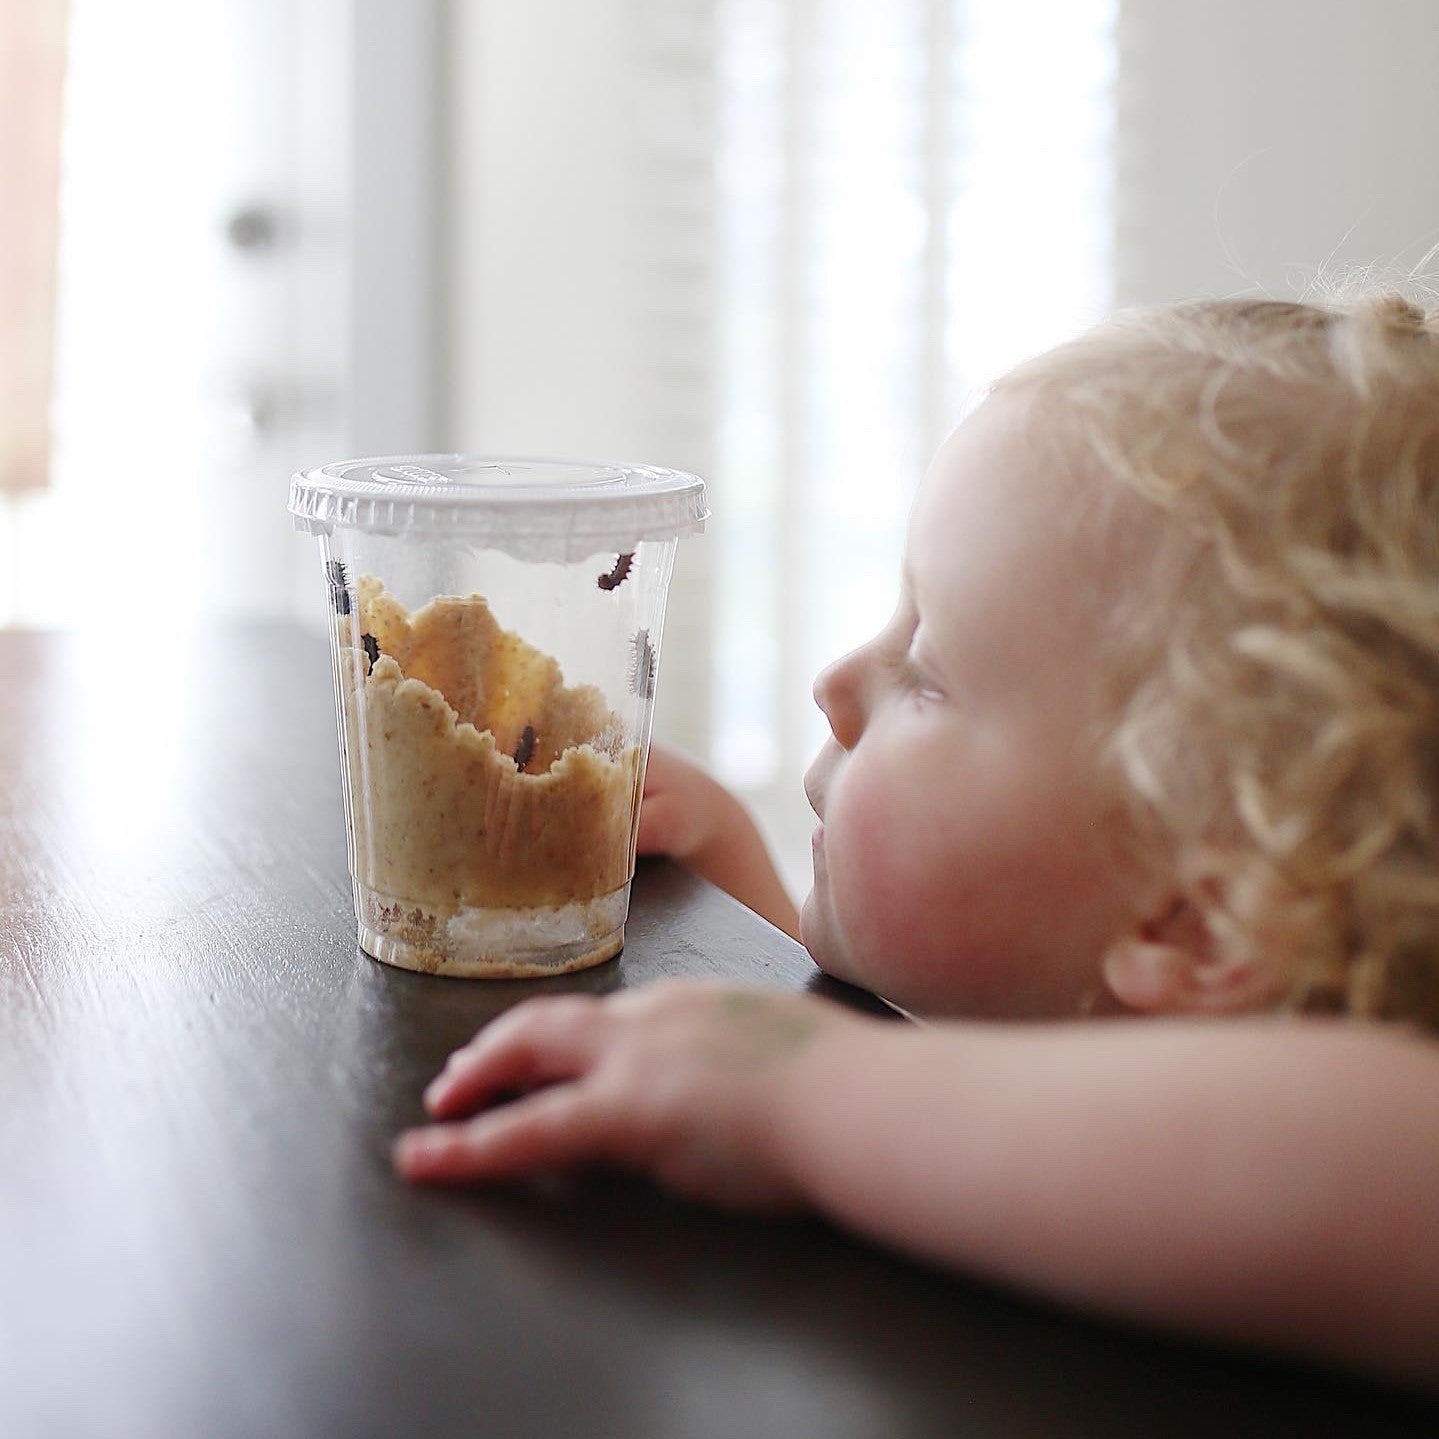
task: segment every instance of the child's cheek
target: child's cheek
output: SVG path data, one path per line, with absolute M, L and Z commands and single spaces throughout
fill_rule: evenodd
M 871 984 L 881 988 L 887 971 L 904 965 L 923 935 L 923 918 L 915 909 L 924 902 L 923 854 L 917 852 L 921 836 L 893 801 L 893 787 L 882 774 L 847 774 L 847 784 L 834 795 L 826 818 L 824 843 L 832 909 L 840 924 L 849 950 Z
M 1013 1004 L 1016 978 L 1008 931 L 995 911 L 1000 873 L 975 872 L 974 857 L 953 841 L 954 816 L 945 813 L 944 797 L 913 775 L 881 772 L 846 775 L 847 785 L 835 793 L 826 820 L 825 845 L 831 911 L 839 923 L 854 980 L 917 1012 L 935 1014 L 1006 1014 Z

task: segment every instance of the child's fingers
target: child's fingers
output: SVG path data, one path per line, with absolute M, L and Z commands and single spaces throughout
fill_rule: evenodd
M 641 806 L 638 833 L 637 846 L 639 854 L 674 854 L 682 847 L 683 827 L 686 818 L 683 800 L 675 791 L 669 790 L 646 794 Z
M 495 1181 L 576 1166 L 605 1158 L 609 1140 L 606 1117 L 601 1107 L 581 1086 L 563 1085 L 535 1093 L 462 1124 L 430 1126 L 401 1133 L 393 1149 L 394 1164 L 403 1177 L 413 1181 L 437 1183 Z
M 474 1111 L 502 1091 L 527 1089 L 580 1075 L 592 1064 L 597 1054 L 602 1025 L 603 1004 L 593 996 L 568 996 L 526 1002 L 505 1013 L 480 1032 L 469 1044 L 452 1054 L 444 1069 L 424 1091 L 425 1110 L 437 1118 L 451 1118 Z
M 678 756 L 662 743 L 655 741 L 649 746 L 642 794 L 647 796 L 653 791 L 661 791 L 671 787 L 675 776 L 681 765 Z

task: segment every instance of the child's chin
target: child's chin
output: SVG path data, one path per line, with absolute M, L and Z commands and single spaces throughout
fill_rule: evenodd
M 800 940 L 821 968 L 826 968 L 822 955 L 825 949 L 823 929 L 824 925 L 817 889 L 812 889 L 801 904 L 799 920 Z
M 800 940 L 820 970 L 831 977 L 852 984 L 860 983 L 851 966 L 846 961 L 834 931 L 833 923 L 816 888 L 810 892 L 802 907 L 800 917 Z

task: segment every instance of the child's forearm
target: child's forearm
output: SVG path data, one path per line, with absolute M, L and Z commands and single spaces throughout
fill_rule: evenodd
M 799 913 L 783 883 L 756 823 L 739 801 L 728 794 L 722 825 L 700 851 L 685 860 L 686 865 L 725 891 L 793 938 L 799 938 Z
M 859 1048 L 817 1045 L 799 1065 L 774 1129 L 799 1189 L 827 1214 L 873 1237 L 952 1266 L 1002 1279 L 1090 1308 L 1211 1336 L 1353 1363 L 1385 1373 L 1439 1384 L 1439 1246 L 1433 1242 L 1433 1215 L 1439 1211 L 1439 1044 L 1341 1023 L 1162 1024 L 1150 1021 L 1069 1029 L 966 1026 L 870 1030 Z
M 741 800 L 700 767 L 676 751 L 657 743 L 651 747 L 639 817 L 638 853 L 668 855 L 724 890 L 794 938 L 798 938 L 798 913 L 772 862 L 760 830 Z

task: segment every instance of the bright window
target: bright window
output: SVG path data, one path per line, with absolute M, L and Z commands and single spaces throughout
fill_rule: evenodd
M 715 613 L 715 759 L 724 777 L 758 794 L 776 783 L 790 790 L 825 732 L 808 694 L 814 673 L 881 625 L 893 607 L 908 503 L 930 453 L 992 377 L 1095 319 L 1110 305 L 1116 0 L 743 0 L 719 0 L 720 432 L 715 539 L 722 549 Z

